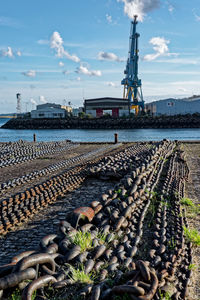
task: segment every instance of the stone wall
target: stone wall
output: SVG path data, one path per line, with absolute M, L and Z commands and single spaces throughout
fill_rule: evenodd
M 121 129 L 154 128 L 200 128 L 200 117 L 199 113 L 194 115 L 188 115 L 166 116 L 153 117 L 149 116 L 141 116 L 130 118 L 109 118 L 82 119 L 78 118 L 58 119 L 11 119 L 5 124 L 0 128 L 15 129 Z

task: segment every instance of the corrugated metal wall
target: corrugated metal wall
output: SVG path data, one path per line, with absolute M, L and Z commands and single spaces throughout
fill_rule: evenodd
M 180 100 L 172 99 L 166 99 L 168 100 L 163 100 L 155 102 L 154 104 L 156 109 L 154 115 L 159 115 L 163 114 L 170 115 L 185 114 L 189 114 L 200 113 L 200 98 L 199 100 L 189 101 Z

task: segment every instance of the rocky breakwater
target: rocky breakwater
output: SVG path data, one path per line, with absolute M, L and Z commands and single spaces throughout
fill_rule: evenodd
M 129 129 L 150 128 L 200 128 L 200 114 L 195 114 L 191 115 L 187 115 L 165 116 L 142 116 L 127 118 L 82 118 L 78 118 L 56 119 L 11 119 L 5 124 L 0 128 L 13 129 L 126 129 L 131 128 Z
M 17 287 L 21 290 L 22 299 L 30 300 L 36 290 L 38 299 L 88 299 L 92 300 L 105 299 L 122 299 L 126 297 L 137 300 L 166 299 L 167 295 L 173 299 L 186 299 L 191 276 L 192 250 L 192 244 L 184 237 L 184 228 L 188 227 L 187 219 L 180 205 L 180 200 L 184 194 L 184 185 L 188 175 L 188 169 L 181 151 L 177 148 L 175 143 L 164 141 L 151 146 L 146 145 L 146 149 L 131 147 L 125 151 L 104 159 L 97 164 L 89 167 L 87 171 L 87 176 L 98 177 L 118 177 L 119 181 L 114 188 L 101 195 L 87 207 L 80 207 L 76 209 L 60 222 L 57 234 L 50 234 L 42 238 L 37 251 L 26 251 L 17 256 L 13 257 L 10 263 L 0 267 L 0 297 L 6 298 L 12 290 Z

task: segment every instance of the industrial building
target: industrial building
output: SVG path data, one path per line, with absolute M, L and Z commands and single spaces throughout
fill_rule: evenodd
M 68 116 L 72 113 L 72 109 L 70 106 L 66 106 L 58 104 L 52 103 L 47 103 L 39 105 L 36 106 L 36 110 L 32 110 L 31 113 L 31 118 L 37 118 L 35 119 L 42 118 L 40 119 L 49 118 L 64 118 Z
M 172 98 L 156 101 L 149 103 L 145 104 L 145 110 L 152 115 L 158 116 L 161 115 L 176 115 L 180 114 L 184 115 L 185 114 L 189 114 L 200 113 L 200 96 L 193 96 L 193 97 L 181 99 L 176 99 Z
M 86 99 L 84 102 L 84 110 L 86 114 L 90 114 L 94 117 L 101 117 L 106 114 L 110 114 L 113 117 L 118 117 L 125 116 L 129 115 L 129 100 L 127 99 L 119 98 L 103 97 L 105 98 Z

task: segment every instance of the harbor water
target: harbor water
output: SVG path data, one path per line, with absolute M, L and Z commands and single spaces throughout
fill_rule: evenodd
M 48 129 L 28 130 L 24 130 L 4 129 L 0 128 L 0 142 L 17 141 L 21 139 L 28 141 L 33 141 L 33 135 L 35 132 L 38 141 L 56 141 L 68 139 L 74 142 L 110 142 L 114 141 L 114 134 L 118 133 L 119 142 L 149 141 L 155 141 L 164 139 L 177 140 L 200 140 L 200 128 L 172 129 L 113 129 L 103 129 L 105 130 L 99 129 L 100 130 L 92 129 Z M 9 120 L 7 119 L 0 119 L 0 127 Z

